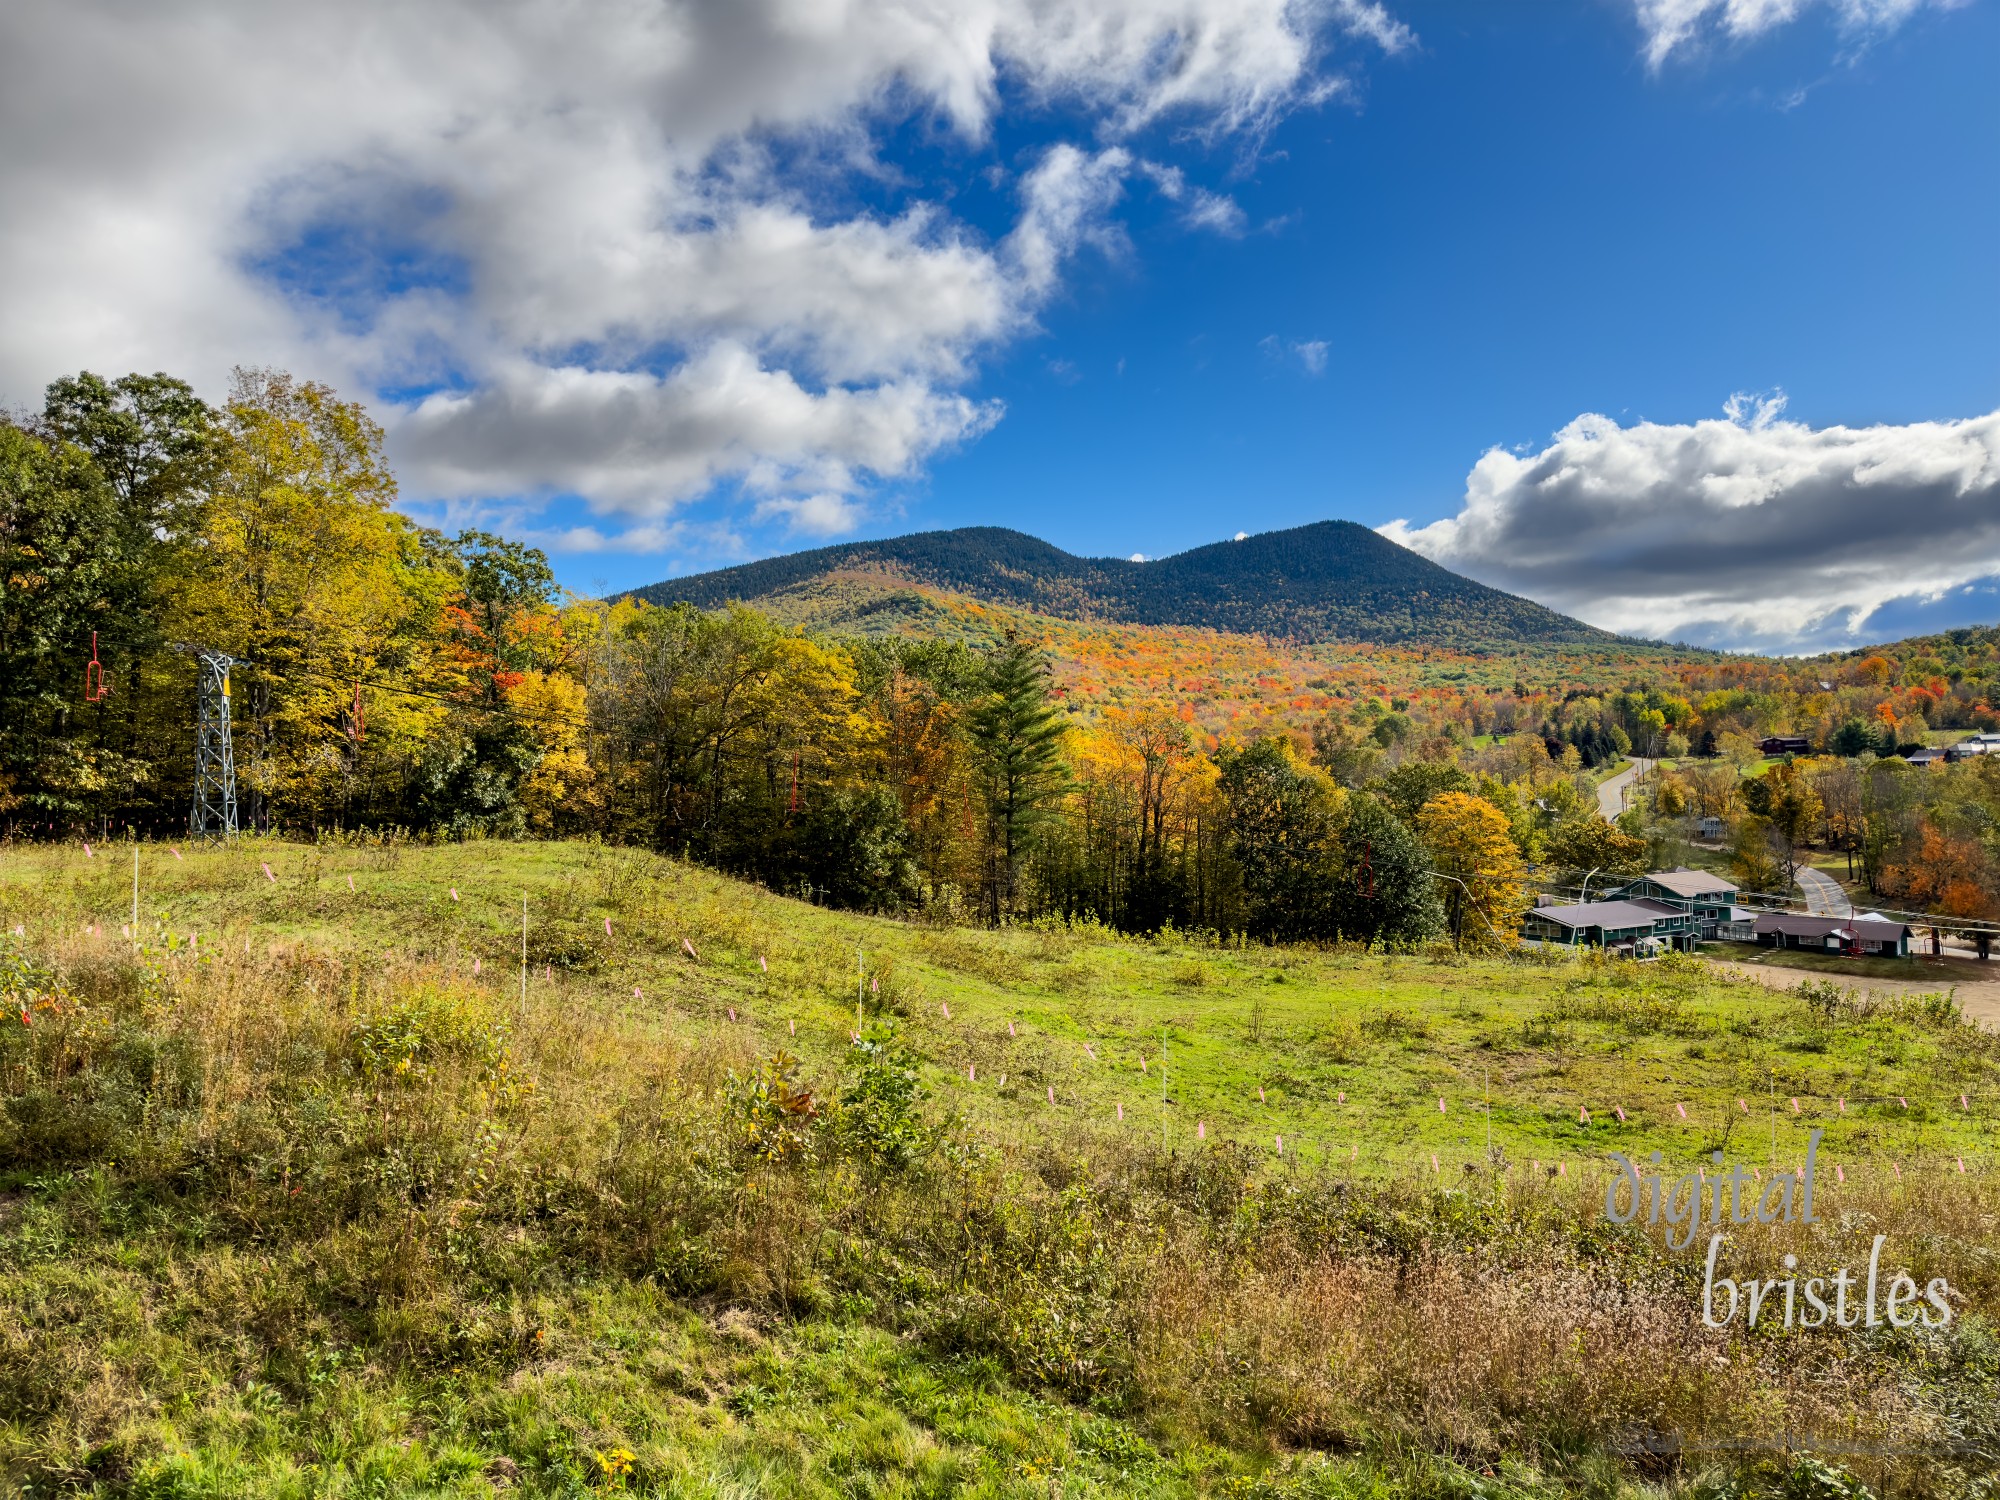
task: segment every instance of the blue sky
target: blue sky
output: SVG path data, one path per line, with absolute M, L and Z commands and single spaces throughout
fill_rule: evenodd
M 210 0 L 227 29 L 79 4 L 26 6 L 0 25 L 0 53 L 37 62 L 0 80 L 43 148 L 0 170 L 22 217 L 0 241 L 0 274 L 45 289 L 0 336 L 0 394 L 18 404 L 68 368 L 172 368 L 217 391 L 231 363 L 280 363 L 367 399 L 387 426 L 411 512 L 444 525 L 481 524 L 541 542 L 574 588 L 617 587 L 832 540 L 972 524 L 1010 524 L 1081 554 L 1151 555 L 1336 515 L 1378 526 L 1443 563 L 1616 628 L 1781 651 L 1855 642 L 2000 615 L 2000 306 L 1992 270 L 2000 233 L 2000 4 L 1880 0 L 1602 0 L 1376 5 L 1366 0 L 1101 0 L 800 11 L 769 0 L 598 9 L 600 25 L 573 26 L 562 11 L 383 7 L 367 27 Z

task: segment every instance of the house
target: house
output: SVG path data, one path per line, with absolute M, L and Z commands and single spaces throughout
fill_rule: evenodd
M 1942 753 L 1942 758 L 1953 763 L 1972 757 L 2000 752 L 2000 734 L 1981 733 L 1969 737 L 1945 749 Z M 1910 759 L 1914 762 L 1916 758 L 1914 754 Z M 1932 756 L 1940 753 L 1932 751 Z
M 1924 769 L 1932 769 L 1957 758 L 1952 751 L 1932 748 L 1924 748 L 1911 752 L 1903 758 L 1912 766 Z
M 1693 915 L 1698 936 L 1703 939 L 1715 939 L 1719 926 L 1731 920 L 1738 888 L 1730 881 L 1720 876 L 1682 866 L 1670 871 L 1650 872 L 1607 894 L 1610 899 L 1645 899 L 1660 902 Z
M 1763 912 L 1756 916 L 1754 927 L 1757 942 L 1763 946 L 1860 955 L 1909 957 L 1912 927 L 1871 913 L 1848 917 L 1820 916 L 1780 912 Z
M 1696 827 L 1696 836 L 1702 840 L 1712 842 L 1721 840 L 1725 834 L 1725 823 L 1719 815 L 1702 815 L 1698 820 Z
M 1535 906 L 1524 915 L 1520 936 L 1526 944 L 1564 946 L 1595 946 L 1637 957 L 1650 956 L 1669 949 L 1692 950 L 1696 941 L 1696 921 L 1691 913 L 1658 900 L 1635 899 Z
M 1802 736 L 1767 736 L 1758 743 L 1759 752 L 1766 757 L 1809 754 L 1811 748 L 1810 739 Z
M 1758 914 L 1753 908 L 1733 907 L 1726 919 L 1718 924 L 1715 936 L 1720 941 L 1750 942 L 1755 940 L 1755 920 Z

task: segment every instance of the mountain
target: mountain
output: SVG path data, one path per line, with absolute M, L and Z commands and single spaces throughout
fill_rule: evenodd
M 708 609 L 736 600 L 763 606 L 835 584 L 848 593 L 892 592 L 913 584 L 1064 619 L 1203 628 L 1313 642 L 1334 640 L 1396 644 L 1608 644 L 1619 638 L 1530 601 L 1463 578 L 1353 522 L 1334 520 L 1205 546 L 1154 561 L 1077 557 L 1029 535 L 1001 527 L 975 527 L 829 546 L 633 589 L 631 596 L 662 605 L 682 601 Z

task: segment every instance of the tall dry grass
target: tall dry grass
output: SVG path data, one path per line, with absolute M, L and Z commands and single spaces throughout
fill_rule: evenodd
M 988 1356 L 1021 1382 L 1136 1419 L 1177 1440 L 1340 1450 L 1398 1446 L 1574 1472 L 1644 1448 L 1823 1438 L 1918 1450 L 1876 1464 L 1900 1496 L 1960 1494 L 2000 1449 L 1992 1316 L 2000 1294 L 1995 1193 L 1977 1180 L 1823 1190 L 1824 1223 L 1740 1234 L 1738 1255 L 1863 1265 L 1873 1234 L 1889 1234 L 1918 1276 L 1946 1275 L 1962 1295 L 1955 1327 L 1865 1333 L 1703 1331 L 1697 1261 L 1644 1230 L 1604 1223 L 1600 1181 L 1501 1173 L 1373 1186 L 1267 1167 L 1230 1147 L 1172 1153 L 1048 1130 L 985 1136 L 901 1099 L 893 1050 L 861 1056 L 845 1078 L 785 1081 L 738 1045 L 683 1045 L 667 1012 L 587 1006 L 561 983 L 518 997 L 431 963 L 256 941 L 233 929 L 198 953 L 59 935 L 31 954 L 27 1020 L 0 1024 L 0 1165 L 18 1185 L 0 1207 L 12 1253 L 0 1274 L 0 1417 L 15 1446 L 67 1458 L 159 1442 L 168 1411 L 220 1386 L 302 1393 L 326 1349 L 355 1349 L 384 1369 L 520 1371 L 543 1361 L 536 1306 L 604 1277 L 653 1283 L 690 1306 L 871 1319 L 942 1352 Z M 611 858 L 597 876 L 635 906 L 650 899 Z M 770 940 L 754 908 L 723 918 L 737 942 Z

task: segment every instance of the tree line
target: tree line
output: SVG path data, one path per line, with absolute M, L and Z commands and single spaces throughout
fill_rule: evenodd
M 1050 664 L 1032 642 L 1011 636 L 986 650 L 940 640 L 827 638 L 788 628 L 742 605 L 710 610 L 566 596 L 539 551 L 477 530 L 447 536 L 400 513 L 379 425 L 327 387 L 274 371 L 242 371 L 219 406 L 170 376 L 77 376 L 54 382 L 41 411 L 0 423 L 0 818 L 14 838 L 185 831 L 192 784 L 196 647 L 228 653 L 242 825 L 309 836 L 394 828 L 444 837 L 600 836 L 683 854 L 820 902 L 992 922 L 1056 915 L 1147 931 L 1170 926 L 1280 938 L 1413 945 L 1447 936 L 1471 945 L 1509 942 L 1526 898 L 1525 861 L 1551 849 L 1582 858 L 1621 834 L 1597 817 L 1575 754 L 1483 770 L 1384 752 L 1383 704 L 1332 716 L 1318 729 L 1205 749 L 1184 712 L 1164 704 L 1075 715 L 1050 692 Z

